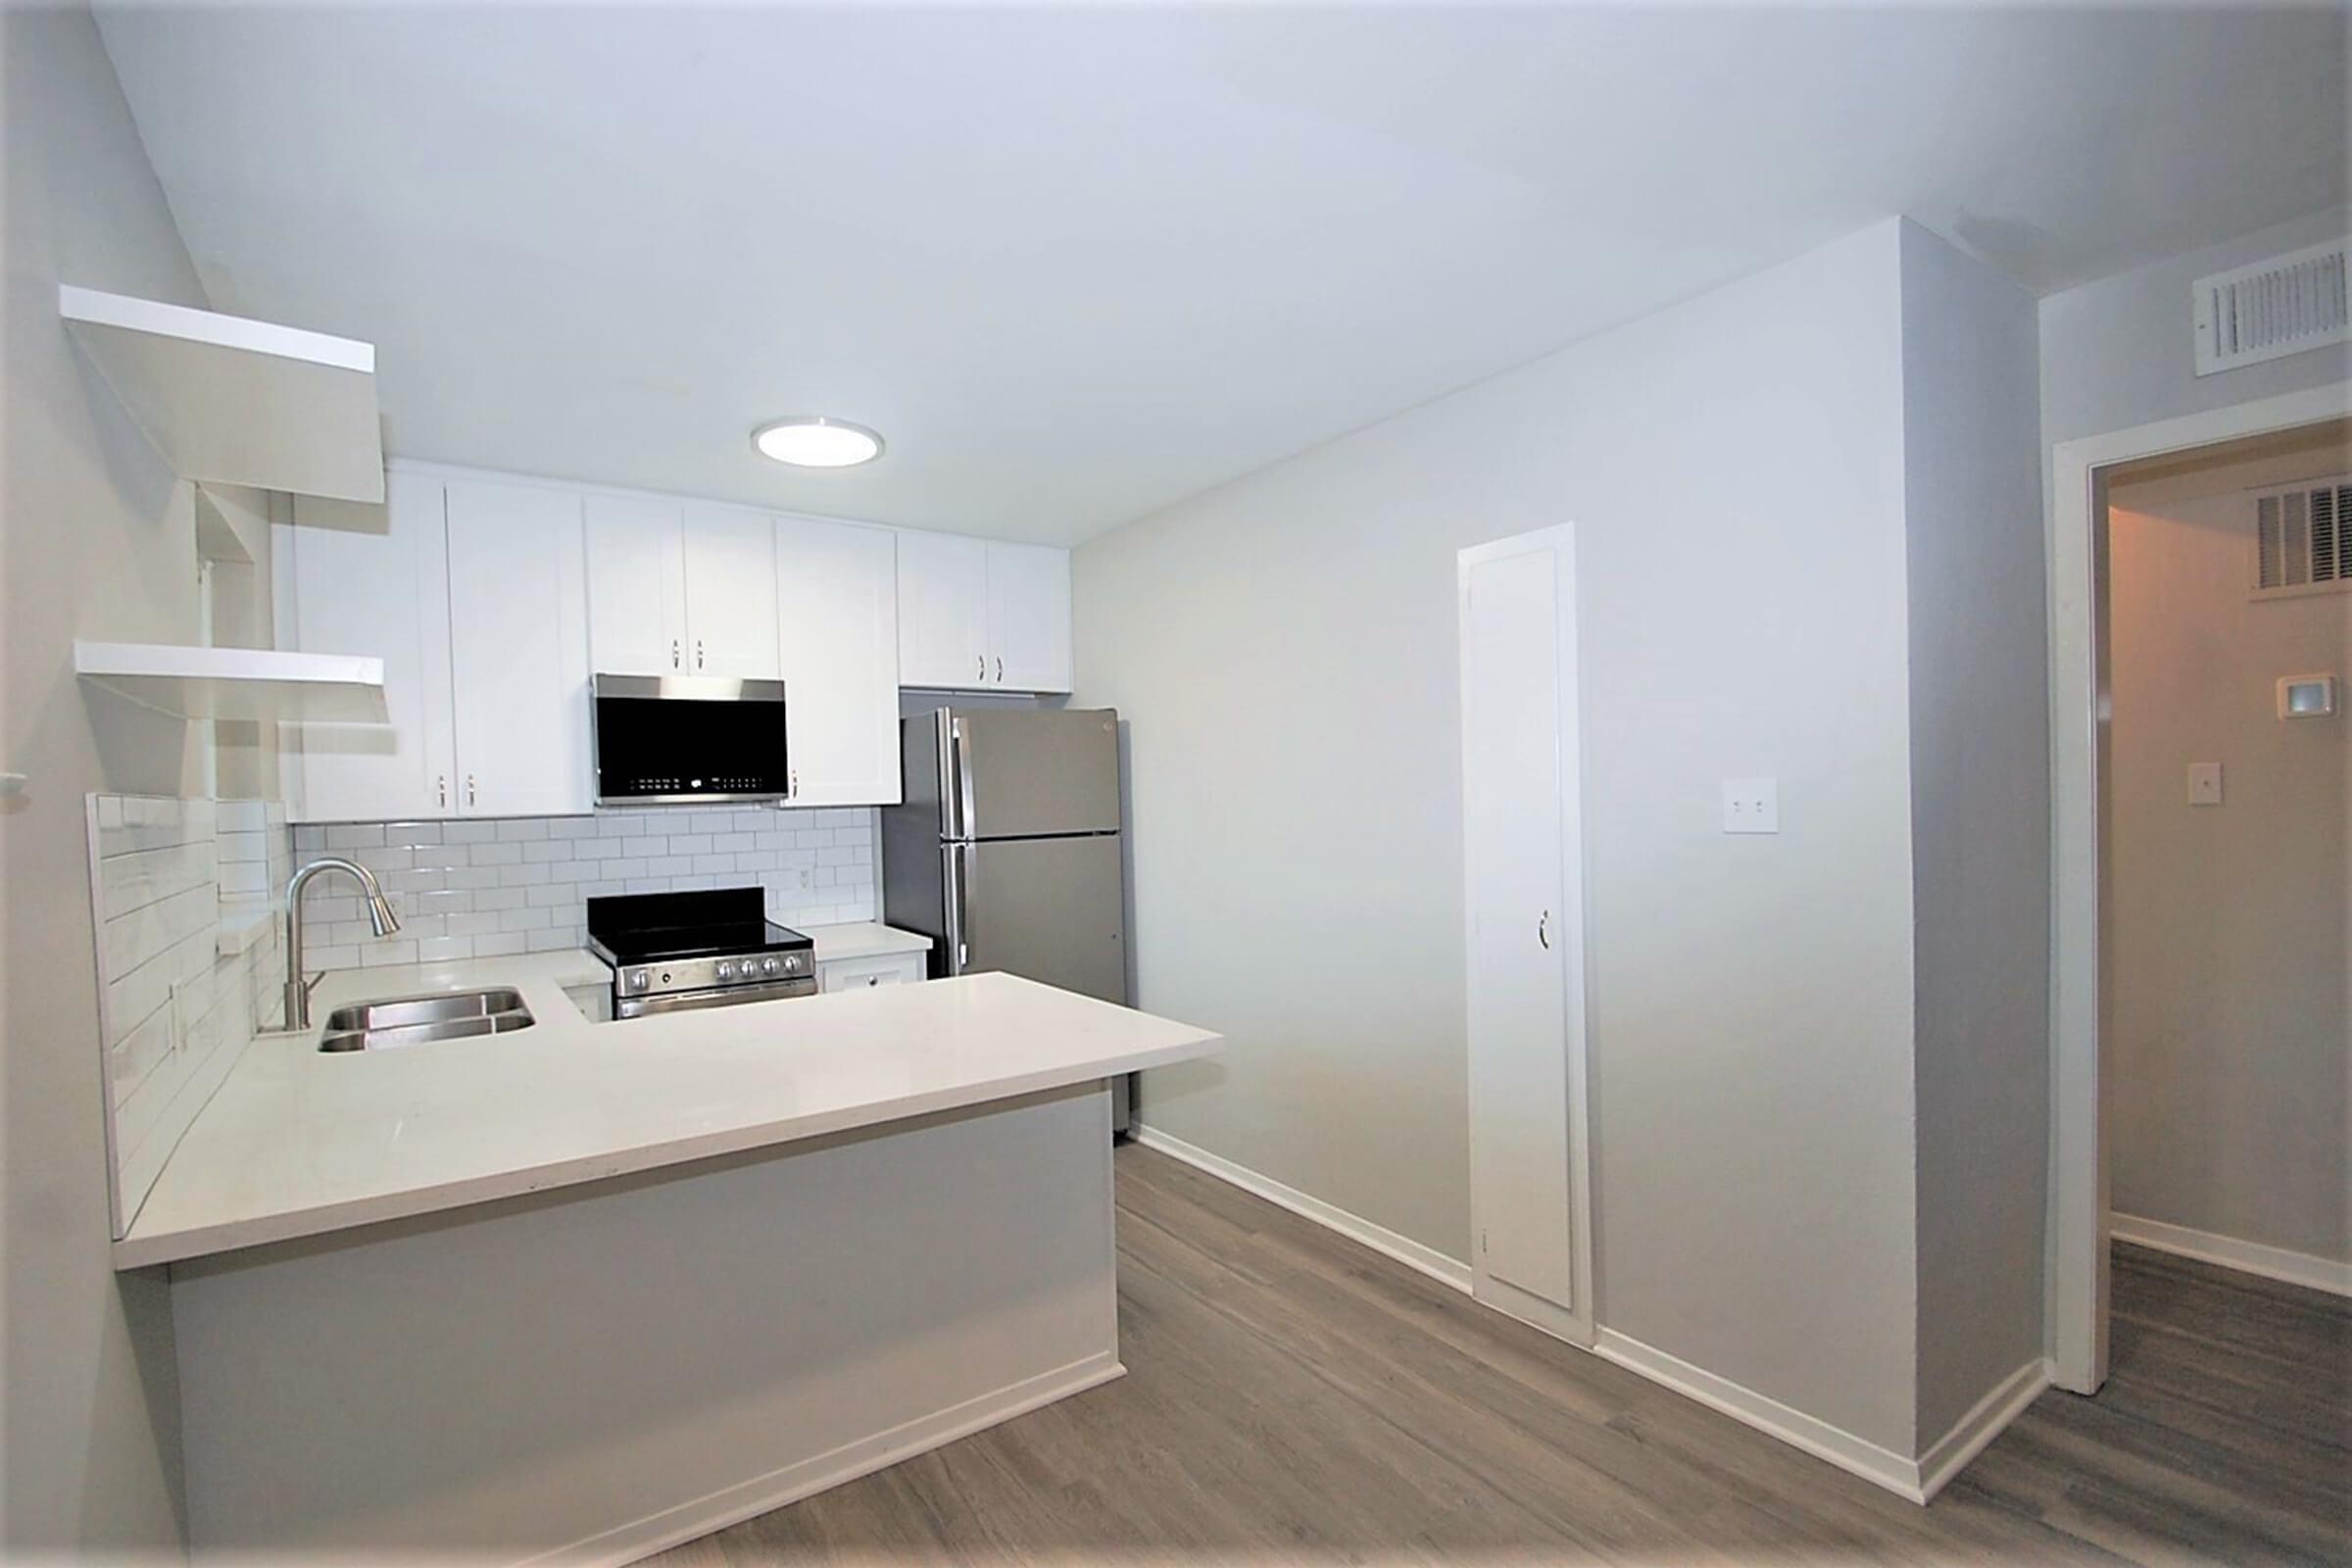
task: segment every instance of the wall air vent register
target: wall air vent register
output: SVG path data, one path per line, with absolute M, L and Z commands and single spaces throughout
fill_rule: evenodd
M 2250 586 L 2255 599 L 2293 597 L 2316 592 L 2352 590 L 2352 477 L 2340 477 L 2255 495 L 2255 544 Z

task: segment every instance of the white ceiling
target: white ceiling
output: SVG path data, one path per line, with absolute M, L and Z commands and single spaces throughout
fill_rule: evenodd
M 2346 200 L 2346 10 L 1387 9 L 139 7 L 103 5 L 103 34 L 189 249 L 219 308 L 377 342 L 388 449 L 396 453 L 922 526 L 1067 543 L 1898 211 L 1911 214 L 2045 291 Z M 838 415 L 882 429 L 890 451 L 870 468 L 804 476 L 754 457 L 752 427 L 801 411 Z

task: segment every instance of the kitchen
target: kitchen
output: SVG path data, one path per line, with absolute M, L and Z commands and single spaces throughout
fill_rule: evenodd
M 2345 19 L 2334 13 L 1507 9 L 208 8 L 0 3 L 8 273 L 0 706 L 7 1441 L 0 1544 L 12 1557 L 760 1561 L 803 1557 L 1863 1558 L 2342 1555 L 2331 1298 L 2127 1245 L 2113 1250 L 2114 1369 L 2068 1282 L 2095 1188 L 2066 1163 L 2069 850 L 2068 564 L 2049 498 L 2063 444 L 2228 408 L 2310 418 L 2352 378 L 2325 321 L 2242 368 L 2201 368 L 2224 280 L 2341 268 Z

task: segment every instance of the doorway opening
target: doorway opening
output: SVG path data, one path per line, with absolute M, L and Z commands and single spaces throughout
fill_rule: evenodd
M 2088 1395 L 2107 1377 L 2110 1250 L 2115 1239 L 2328 1289 L 2352 1281 L 2352 1178 L 2345 1149 L 2352 1092 L 2352 747 L 2338 687 L 2352 654 L 2352 565 L 2337 543 L 2339 503 L 2352 501 L 2352 394 L 2337 386 L 2058 447 L 2052 564 L 2055 847 L 2050 1318 L 2055 1382 Z

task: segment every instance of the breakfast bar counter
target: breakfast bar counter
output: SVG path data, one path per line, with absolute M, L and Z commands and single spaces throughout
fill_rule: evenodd
M 169 1274 L 191 1544 L 198 1551 L 622 1562 L 687 1540 L 1118 1376 L 1108 1075 L 1213 1053 L 1216 1035 L 1000 973 L 599 1023 L 575 1005 L 607 973 L 584 954 L 329 974 L 313 1017 L 357 1000 L 507 988 L 535 1019 L 519 1031 L 361 1052 L 321 1053 L 318 1029 L 257 1038 L 182 1139 L 117 1250 L 118 1266 Z

